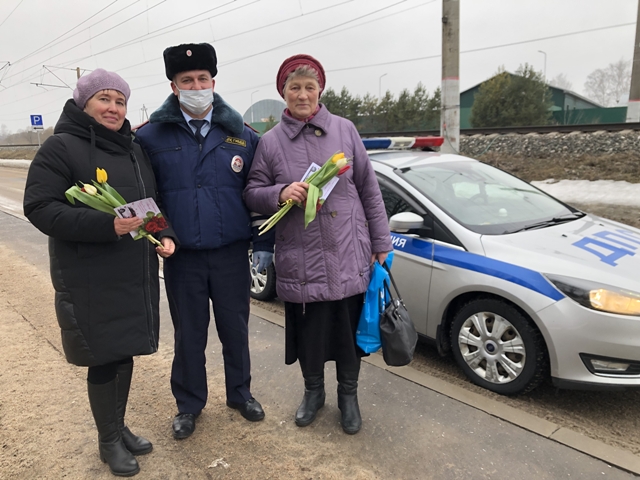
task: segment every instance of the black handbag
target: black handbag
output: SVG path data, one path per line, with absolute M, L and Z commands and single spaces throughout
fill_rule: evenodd
M 384 311 L 380 317 L 380 329 L 383 357 L 386 364 L 390 366 L 403 366 L 408 364 L 412 361 L 418 338 L 417 332 L 404 303 L 400 296 L 399 291 L 391 273 L 386 264 L 382 266 L 389 272 L 389 277 L 397 294 L 397 299 L 392 296 L 387 280 L 384 284 L 385 289 L 388 294 L 390 299 Z

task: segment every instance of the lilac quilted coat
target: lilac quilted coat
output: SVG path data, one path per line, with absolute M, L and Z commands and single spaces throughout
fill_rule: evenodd
M 275 263 L 277 271 L 277 294 L 283 301 L 302 303 L 338 300 L 364 292 L 368 287 L 371 253 L 389 252 L 392 248 L 385 208 L 372 166 L 360 137 L 352 122 L 332 114 L 323 106 L 307 124 L 283 114 L 280 123 L 260 139 L 244 192 L 244 198 L 250 210 L 269 215 L 276 213 L 280 191 L 293 181 L 300 181 L 311 163 L 322 165 L 335 153 L 341 151 L 352 158 L 352 168 L 342 175 L 316 217 L 305 231 L 303 209 L 294 207 L 276 225 Z

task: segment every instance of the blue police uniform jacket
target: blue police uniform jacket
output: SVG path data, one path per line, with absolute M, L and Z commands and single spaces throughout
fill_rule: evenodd
M 171 94 L 157 111 L 151 115 L 148 123 L 140 127 L 136 133 L 136 140 L 148 154 L 157 180 L 159 201 L 174 229 L 182 248 L 193 249 L 214 249 L 242 240 L 253 240 L 253 250 L 273 252 L 274 235 L 270 232 L 258 238 L 257 226 L 263 219 L 252 216 L 244 203 L 242 195 L 259 137 L 250 129 L 245 126 L 241 115 L 227 104 L 219 95 L 214 93 L 213 109 L 210 129 L 201 146 L 182 114 L 177 97 Z

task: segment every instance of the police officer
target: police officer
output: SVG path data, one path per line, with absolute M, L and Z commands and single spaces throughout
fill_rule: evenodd
M 223 348 L 227 406 L 238 410 L 249 421 L 261 421 L 265 415 L 260 403 L 250 393 L 250 359 L 248 341 L 248 326 L 250 291 L 250 274 L 247 251 L 253 238 L 254 261 L 259 272 L 272 263 L 274 235 L 258 237 L 256 221 L 243 203 L 242 194 L 258 140 L 257 135 L 245 125 L 240 114 L 232 108 L 214 91 L 217 68 L 216 52 L 209 43 L 170 46 L 163 53 L 167 78 L 171 81 L 172 94 L 137 132 L 137 140 L 149 155 L 157 179 L 160 202 L 172 223 L 181 245 L 177 253 L 164 263 L 165 284 L 175 333 L 175 350 L 171 376 L 172 391 L 177 403 L 178 413 L 173 421 L 173 434 L 176 439 L 188 438 L 195 429 L 196 419 L 206 404 L 208 391 L 205 364 L 205 352 L 209 322 L 209 300 L 212 304 L 218 334 Z

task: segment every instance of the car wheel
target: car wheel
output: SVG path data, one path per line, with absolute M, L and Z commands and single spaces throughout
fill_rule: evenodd
M 256 300 L 267 301 L 274 299 L 276 296 L 276 274 L 274 265 L 272 262 L 266 269 L 261 272 L 256 272 L 254 268 L 252 268 L 253 264 L 252 251 L 249 251 L 249 266 L 251 273 L 251 279 L 250 296 Z
M 548 371 L 548 358 L 543 339 L 540 333 L 525 315 L 508 303 L 499 299 L 481 298 L 466 303 L 456 312 L 451 328 L 451 343 L 453 352 L 457 362 L 472 382 L 480 386 L 500 394 L 507 395 L 525 393 L 534 389 L 543 381 Z

